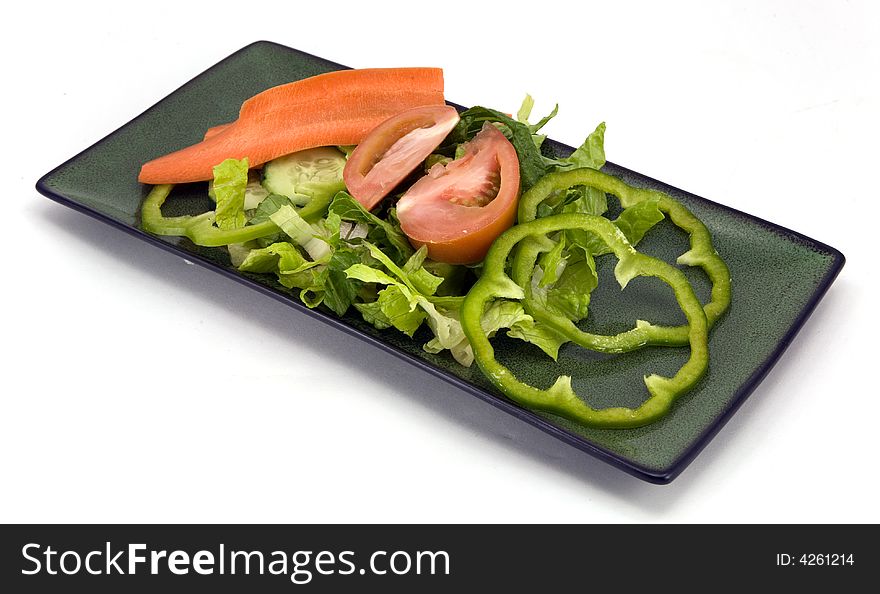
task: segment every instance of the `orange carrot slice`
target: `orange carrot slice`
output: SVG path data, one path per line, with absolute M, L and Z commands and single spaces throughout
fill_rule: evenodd
M 235 122 L 214 127 L 207 131 L 203 141 L 153 160 L 143 165 L 138 179 L 143 183 L 154 184 L 195 182 L 212 179 L 214 166 L 228 158 L 248 158 L 251 167 L 255 167 L 275 158 L 297 151 L 320 146 L 359 144 L 372 129 L 387 118 L 417 106 L 444 104 L 442 69 L 432 68 L 386 68 L 337 71 L 271 88 L 245 101 Z
M 205 133 L 203 140 L 206 140 L 215 135 L 234 124 L 234 121 L 226 124 L 222 124 L 209 128 Z

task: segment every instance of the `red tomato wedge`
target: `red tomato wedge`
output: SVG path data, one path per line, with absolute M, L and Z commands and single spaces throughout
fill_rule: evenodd
M 481 261 L 495 239 L 515 222 L 520 188 L 519 161 L 514 147 L 497 128 L 487 122 L 478 134 L 465 145 L 465 155 L 446 165 L 438 164 L 431 168 L 427 175 L 416 182 L 397 204 L 397 213 L 402 229 L 415 247 L 426 245 L 430 259 L 453 264 L 469 264 Z
M 243 102 L 237 121 L 208 130 L 203 141 L 153 160 L 143 165 L 139 175 L 139 182 L 153 184 L 194 182 L 212 179 L 214 166 L 229 158 L 239 159 L 247 157 L 251 166 L 255 167 L 283 155 L 318 146 L 351 145 L 361 143 L 370 131 L 390 117 L 417 106 L 444 104 L 442 70 L 437 68 L 379 68 L 332 72 L 271 88 Z
M 355 149 L 348 160 L 343 173 L 345 183 L 350 194 L 368 210 L 373 209 L 394 188 L 419 166 L 443 140 L 459 121 L 459 115 L 455 108 L 443 105 L 432 105 L 414 108 L 389 118 L 374 129 Z

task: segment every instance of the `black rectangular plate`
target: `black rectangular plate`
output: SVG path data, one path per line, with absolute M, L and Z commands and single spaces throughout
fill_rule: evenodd
M 682 398 L 667 417 L 649 427 L 627 430 L 587 429 L 560 418 L 520 408 L 496 392 L 475 366 L 466 370 L 446 355 L 425 354 L 420 344 L 394 331 L 378 331 L 350 313 L 341 319 L 326 311 L 307 308 L 281 286 L 263 276 L 242 274 L 232 267 L 224 250 L 197 247 L 187 240 L 151 236 L 139 228 L 139 206 L 149 189 L 136 181 L 140 166 L 150 159 L 198 141 L 208 127 L 234 120 L 243 100 L 269 87 L 346 67 L 275 43 L 260 41 L 243 48 L 196 77 L 128 123 L 39 179 L 36 189 L 49 198 L 253 288 L 331 326 L 405 360 L 584 451 L 644 480 L 666 484 L 678 475 L 733 414 L 773 366 L 823 296 L 845 262 L 840 251 L 795 232 L 678 189 L 610 163 L 604 169 L 634 185 L 662 190 L 682 202 L 708 225 L 717 249 L 730 266 L 733 283 L 733 306 L 712 330 L 710 372 L 696 389 Z M 544 387 L 560 374 L 573 375 L 575 388 L 596 406 L 635 405 L 647 395 L 640 378 L 648 372 L 671 373 L 687 358 L 687 349 L 649 348 L 612 358 L 591 354 L 570 345 L 563 347 L 557 364 L 525 344 L 502 338 L 496 340 L 499 357 L 517 373 Z M 670 297 L 649 284 L 636 283 L 621 294 L 610 275 L 610 266 L 600 266 L 600 284 L 591 302 L 591 328 L 607 332 L 628 327 L 636 316 L 663 324 L 665 312 L 677 311 Z M 664 220 L 639 247 L 670 262 L 687 248 L 685 235 Z M 176 187 L 165 208 L 174 215 L 206 208 L 204 183 Z M 701 272 L 686 270 L 698 293 L 705 300 L 710 286 Z M 545 152 L 566 156 L 573 148 L 547 140 Z

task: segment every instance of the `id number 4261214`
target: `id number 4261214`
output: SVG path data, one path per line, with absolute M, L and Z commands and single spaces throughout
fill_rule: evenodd
M 851 553 L 807 553 L 797 554 L 777 553 L 776 560 L 777 566 L 854 566 L 854 555 Z

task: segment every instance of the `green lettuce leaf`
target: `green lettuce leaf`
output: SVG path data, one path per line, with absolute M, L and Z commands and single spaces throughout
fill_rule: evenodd
M 521 123 L 528 125 L 528 121 L 534 106 L 534 99 L 530 94 L 526 94 L 516 115 L 516 119 Z
M 583 144 L 579 147 L 568 157 L 558 160 L 556 167 L 559 169 L 566 169 L 588 167 L 595 169 L 601 169 L 605 164 L 604 137 L 606 129 L 606 125 L 603 121 L 596 128 L 586 139 Z
M 521 304 L 515 301 L 496 300 L 486 310 L 480 320 L 482 330 L 488 337 L 492 337 L 499 331 L 506 328 L 508 336 L 534 344 L 552 358 L 557 359 L 559 347 L 568 340 L 549 329 L 538 325 L 530 315 L 526 314 Z M 448 349 L 456 361 L 466 367 L 471 365 L 474 357 L 472 348 L 463 331 L 459 333 L 460 323 L 456 326 L 450 327 L 450 331 L 442 337 L 438 335 L 423 347 L 426 352 L 437 353 Z M 458 322 L 458 310 L 446 311 L 446 319 Z
M 260 247 L 256 241 L 250 241 L 243 243 L 232 243 L 226 246 L 227 249 L 230 255 L 230 260 L 232 265 L 237 268 L 242 264 L 253 249 Z
M 468 270 L 467 266 L 450 264 L 427 259 L 423 264 L 424 268 L 433 275 L 442 279 L 434 294 L 438 296 L 450 297 L 461 296 L 466 292 L 466 283 L 468 274 Z
M 578 186 L 569 189 L 568 197 L 560 212 L 567 213 L 576 213 L 589 214 L 597 216 L 602 216 L 608 209 L 608 204 L 606 194 L 598 189 L 590 187 Z
M 557 280 L 546 292 L 546 303 L 552 309 L 563 314 L 569 319 L 575 322 L 579 321 L 587 317 L 591 292 L 596 288 L 598 281 L 593 257 L 587 252 L 574 252 L 569 257 L 564 269 Z
M 521 189 L 524 193 L 541 178 L 547 171 L 547 167 L 539 149 L 532 137 L 532 131 L 528 125 L 514 119 L 498 111 L 486 107 L 476 106 L 461 113 L 459 122 L 447 138 L 452 142 L 459 145 L 473 138 L 482 128 L 484 123 L 489 122 L 499 124 L 499 128 L 511 142 L 516 150 L 519 159 L 521 180 Z
M 388 316 L 383 313 L 381 305 L 377 299 L 376 301 L 365 303 L 353 303 L 354 307 L 358 310 L 365 321 L 380 330 L 383 330 L 391 327 L 391 322 Z
M 240 271 L 259 273 L 273 273 L 283 270 L 289 271 L 300 269 L 307 261 L 296 246 L 288 242 L 278 242 L 264 248 L 251 250 L 239 267 Z
M 537 346 L 555 361 L 558 356 L 558 349 L 568 340 L 551 330 L 536 323 L 533 318 L 526 313 L 520 303 L 515 301 L 496 300 L 484 313 L 481 319 L 481 326 L 485 334 L 490 337 L 499 331 L 506 328 L 507 336 L 520 339 Z
M 456 361 L 469 368 L 473 361 L 473 354 L 458 317 L 458 309 L 446 309 L 435 305 L 426 299 L 421 297 L 420 305 L 425 311 L 427 315 L 427 323 L 435 337 L 422 347 L 426 352 L 437 353 L 443 350 L 450 350 Z M 465 349 L 460 348 L 463 341 L 467 345 Z
M 428 299 L 413 288 L 411 284 L 375 268 L 362 264 L 356 264 L 345 270 L 346 276 L 368 283 L 376 283 L 385 285 L 395 290 L 382 289 L 376 302 L 369 304 L 356 304 L 355 307 L 365 315 L 365 320 L 381 328 L 391 326 L 395 327 L 411 336 L 424 320 L 427 320 L 438 341 L 445 345 L 457 343 L 463 333 L 459 323 L 440 312 Z M 419 314 L 414 314 L 415 308 L 421 308 Z
M 624 234 L 632 246 L 636 246 L 650 229 L 665 218 L 663 213 L 659 210 L 659 199 L 650 199 L 633 205 L 623 210 L 614 222 Z
M 425 295 L 433 295 L 443 278 L 435 277 L 422 267 L 427 251 L 424 247 L 417 252 L 404 264 L 403 268 L 399 267 L 383 252 L 376 246 L 366 241 L 365 245 L 368 249 L 371 256 L 378 261 L 390 272 L 396 276 L 397 280 L 403 283 L 414 293 Z
M 533 142 L 539 150 L 546 139 L 546 135 L 536 134 L 539 130 L 558 114 L 558 104 L 555 105 L 553 110 L 548 115 L 544 117 L 535 124 L 530 124 L 529 120 L 534 104 L 534 99 L 527 93 L 517 113 L 516 117 L 517 121 L 526 125 L 529 129 L 532 135 Z
M 403 266 L 402 271 L 407 277 L 416 290 L 423 295 L 434 295 L 445 279 L 441 276 L 436 276 L 430 272 L 423 266 L 427 255 L 427 247 L 422 245 L 410 258 Z
M 299 245 L 303 247 L 314 261 L 326 262 L 331 257 L 331 246 L 327 240 L 327 226 L 313 225 L 305 221 L 291 205 L 283 205 L 269 217 L 279 228 Z M 335 233 L 338 241 L 339 227 L 339 221 L 337 218 Z
M 545 308 L 562 315 L 575 322 L 586 318 L 592 290 L 597 286 L 598 282 L 594 260 L 590 250 L 595 248 L 592 244 L 587 247 L 577 244 L 567 246 L 568 235 L 562 234 L 553 248 L 539 256 L 528 290 L 531 297 Z M 596 237 L 596 243 L 601 244 Z
M 255 210 L 254 214 L 248 223 L 255 225 L 269 220 L 270 216 L 283 206 L 295 207 L 294 203 L 287 197 L 277 194 L 269 194 L 266 198 L 261 201 Z
M 402 285 L 408 290 L 410 289 L 388 274 L 378 269 L 362 263 L 358 263 L 351 266 L 345 270 L 347 276 L 361 281 L 365 283 L 374 283 L 386 285 Z
M 355 279 L 349 279 L 344 271 L 363 260 L 355 250 L 340 247 L 334 250 L 327 265 L 327 275 L 323 286 L 324 294 L 323 303 L 339 316 L 344 315 L 353 303 L 363 284 Z
M 653 199 L 638 203 L 623 210 L 616 220 L 612 221 L 624 234 L 631 245 L 637 246 L 650 229 L 665 218 L 658 205 L 659 201 Z M 579 230 L 566 230 L 566 236 L 572 246 L 580 247 L 586 253 L 596 256 L 611 253 L 606 245 L 593 234 Z
M 598 189 L 581 186 L 575 186 L 562 193 L 550 197 L 538 206 L 536 217 L 540 218 L 561 213 L 579 213 L 601 216 L 609 209 L 606 194 Z M 604 142 L 605 124 L 601 123 L 571 155 L 563 159 L 544 158 L 549 171 L 562 171 L 575 168 L 589 167 L 598 170 L 605 166 Z M 566 233 L 574 244 L 584 244 L 592 243 L 585 231 L 573 230 Z
M 534 136 L 538 136 L 536 133 L 541 129 L 551 120 L 558 114 L 558 104 L 556 104 L 553 109 L 548 115 L 543 117 L 535 124 L 530 124 L 529 128 L 533 135 Z M 535 143 L 540 147 L 541 142 Z M 541 136 L 542 139 L 546 138 L 546 136 Z
M 604 122 L 598 125 L 594 132 L 589 135 L 582 145 L 575 150 L 570 156 L 556 162 L 555 170 L 587 167 L 599 170 L 605 165 L 604 139 L 605 127 Z M 569 190 L 561 210 L 565 213 L 581 213 L 602 216 L 608 209 L 607 197 L 604 192 L 595 188 L 578 186 Z
M 415 303 L 410 299 L 398 285 L 392 285 L 383 290 L 379 294 L 377 301 L 383 313 L 388 319 L 392 326 L 411 337 L 420 326 L 427 316 L 426 312 Z
M 315 307 L 321 303 L 324 297 L 324 287 L 327 277 L 327 267 L 317 262 L 307 260 L 294 244 L 287 242 L 278 242 L 264 248 L 252 249 L 239 267 L 240 271 L 259 273 L 275 273 L 280 283 L 287 288 L 292 289 L 296 288 L 301 289 L 300 297 L 307 306 Z
M 215 217 L 215 224 L 222 229 L 235 229 L 243 227 L 248 222 L 244 211 L 245 191 L 248 181 L 248 160 L 245 158 L 241 160 L 227 159 L 212 168 L 214 177 L 212 187 L 213 193 L 216 200 Z
M 470 366 L 473 361 L 473 352 L 464 334 L 458 315 L 463 297 L 433 297 L 443 278 L 431 274 L 424 268 L 426 249 L 419 249 L 401 268 L 376 246 L 365 242 L 367 248 L 377 265 L 370 265 L 362 262 L 354 264 L 345 270 L 346 277 L 365 283 L 385 285 L 375 302 L 354 304 L 367 322 L 380 329 L 394 327 L 412 336 L 422 323 L 426 323 L 434 335 L 423 347 L 426 352 L 435 353 L 449 350 L 456 361 L 465 366 Z M 560 345 L 564 343 L 565 339 L 535 324 L 534 320 L 524 312 L 520 303 L 498 301 L 491 306 L 481 320 L 484 331 L 490 336 L 502 328 L 509 328 L 509 335 L 535 344 L 555 360 Z
M 269 194 L 266 198 L 261 201 L 254 211 L 248 222 L 249 225 L 254 225 L 262 223 L 270 219 L 270 216 L 283 206 L 296 206 L 293 202 L 285 196 L 274 194 Z M 259 247 L 266 247 L 274 243 L 284 241 L 287 237 L 280 229 L 277 233 L 255 240 Z
M 539 324 L 528 316 L 529 319 L 521 319 L 506 331 L 506 335 L 512 338 L 516 338 L 535 345 L 555 361 L 558 359 L 558 354 L 560 347 L 568 341 L 568 339 L 546 326 Z
M 436 305 L 429 299 L 444 279 L 431 274 L 422 266 L 426 252 L 420 249 L 401 267 L 395 263 L 375 245 L 364 242 L 370 254 L 387 272 L 363 263 L 354 264 L 344 271 L 347 277 L 366 283 L 386 285 L 375 302 L 368 304 L 354 304 L 366 320 L 379 328 L 393 326 L 411 335 L 425 320 L 435 337 L 424 347 L 429 352 L 437 352 L 457 346 L 465 337 L 456 315 L 457 306 L 454 311 Z M 417 309 L 422 313 L 415 313 Z
M 360 311 L 365 321 L 380 329 L 394 327 L 411 337 L 420 326 L 426 318 L 426 312 L 415 305 L 406 292 L 398 285 L 391 285 L 379 292 L 377 301 L 369 303 L 358 303 L 354 306 Z
M 393 214 L 389 211 L 389 221 L 384 220 L 369 212 L 347 192 L 338 192 L 329 206 L 329 212 L 338 215 L 342 220 L 365 224 L 369 227 L 368 238 L 371 242 L 388 248 L 395 257 L 395 261 L 403 263 L 413 254 L 413 250 L 406 237 L 402 232 Z
M 566 265 L 565 256 L 567 252 L 565 253 L 566 241 L 563 233 L 552 249 L 539 255 L 538 264 L 542 270 L 542 277 L 539 283 L 540 288 L 555 283 L 558 279 L 560 274 Z

